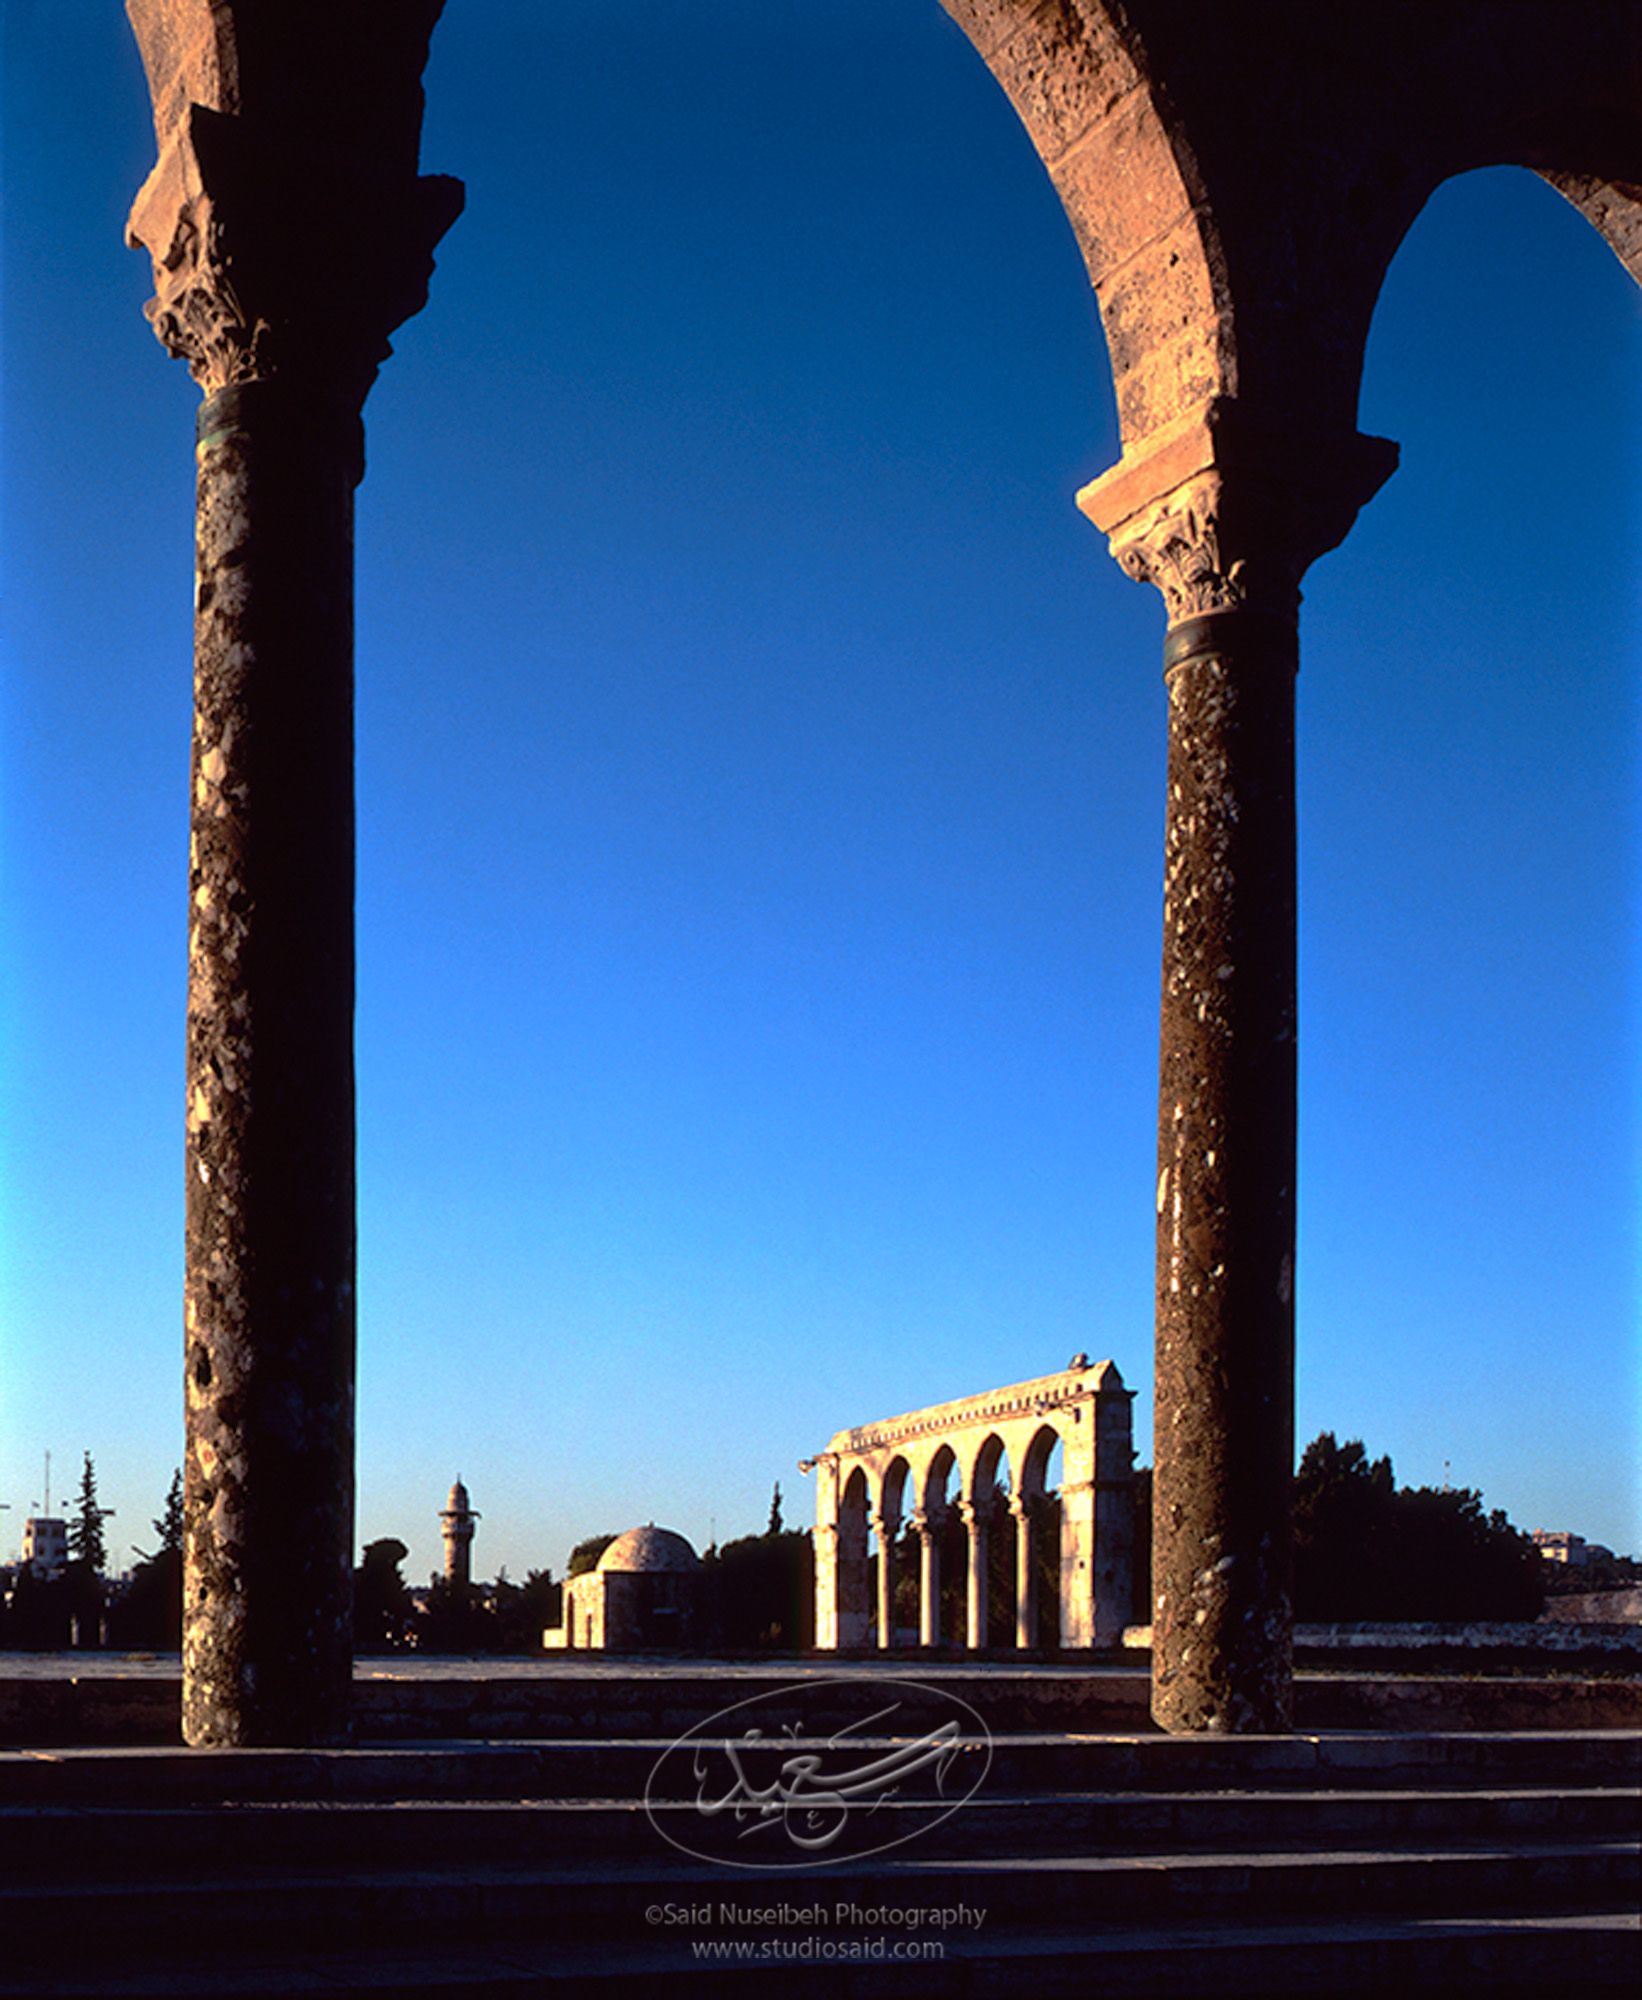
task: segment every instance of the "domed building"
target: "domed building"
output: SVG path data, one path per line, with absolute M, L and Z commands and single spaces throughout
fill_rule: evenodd
M 702 1565 L 688 1539 L 675 1532 L 649 1523 L 631 1528 L 608 1545 L 593 1570 L 565 1580 L 563 1623 L 543 1633 L 543 1645 L 550 1648 L 625 1650 L 669 1649 L 703 1643 L 707 1634 Z

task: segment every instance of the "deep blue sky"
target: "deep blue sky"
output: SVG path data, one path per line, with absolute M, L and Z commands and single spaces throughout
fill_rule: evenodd
M 437 1559 L 436 1508 L 459 1470 L 483 1512 L 477 1567 L 556 1567 L 579 1536 L 655 1517 L 700 1541 L 761 1528 L 775 1479 L 799 1521 L 814 1503 L 793 1462 L 841 1426 L 1058 1368 L 1080 1347 L 1120 1362 L 1148 1450 L 1155 1066 L 1164 732 L 1160 603 L 1120 575 L 1071 496 L 1117 456 L 1110 381 L 1091 295 L 1059 206 L 1004 98 L 933 0 L 655 0 L 645 8 L 452 0 L 430 62 L 424 165 L 465 178 L 469 206 L 372 397 L 359 523 L 361 1535 L 400 1534 L 420 1575 Z M 1361 425 L 1401 441 L 1404 467 L 1308 583 L 1300 709 L 1303 902 L 1299 1439 L 1327 1426 L 1391 1454 L 1403 1481 L 1474 1484 L 1516 1521 L 1638 1547 L 1639 451 L 1639 296 L 1598 238 L 1541 182 L 1501 169 L 1443 189 L 1400 253 L 1374 327 Z M 93 1451 L 121 1555 L 147 1535 L 180 1450 L 182 1046 L 194 387 L 146 331 L 147 266 L 120 238 L 154 145 L 136 51 L 110 0 L 4 0 L 0 328 L 0 1496 L 6 1553 L 53 1450 L 59 1492 Z

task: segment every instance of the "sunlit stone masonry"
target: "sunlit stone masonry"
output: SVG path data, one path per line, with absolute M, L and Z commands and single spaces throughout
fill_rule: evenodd
M 1132 1400 L 1114 1363 L 1079 1355 L 1067 1370 L 839 1432 L 799 1469 L 816 1474 L 816 1645 L 820 1648 L 896 1647 L 896 1542 L 904 1524 L 913 1527 L 919 1544 L 918 1645 L 941 1645 L 941 1536 L 954 1510 L 963 1525 L 966 1563 L 964 1645 L 971 1650 L 987 1645 L 989 1549 L 995 1536 L 1014 1541 L 1013 1643 L 1022 1649 L 1038 1644 L 1037 1558 L 1047 1554 L 1060 1581 L 1053 1636 L 1066 1649 L 1120 1645 L 1131 1607 L 1133 1536 Z M 1057 1445 L 1061 1448 L 1058 1546 L 1040 1551 L 1035 1540 L 1047 1530 L 1037 1504 L 1047 1496 L 1046 1475 Z M 878 1540 L 874 1589 L 868 1531 Z
M 131 210 L 128 239 L 154 259 L 153 331 L 199 384 L 187 1069 L 185 1590 L 183 1732 L 193 1745 L 320 1744 L 347 1734 L 351 1679 L 355 1298 L 353 1010 L 353 494 L 364 468 L 361 408 L 396 326 L 425 302 L 434 246 L 462 207 L 459 182 L 418 176 L 422 69 L 441 0 L 128 0 L 152 95 L 159 159 Z

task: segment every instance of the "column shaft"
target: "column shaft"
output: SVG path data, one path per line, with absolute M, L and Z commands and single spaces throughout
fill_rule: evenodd
M 939 1527 L 932 1523 L 927 1523 L 919 1528 L 920 1560 L 920 1645 L 926 1648 L 939 1645 L 941 1640 L 940 1600 L 941 1575 Z
M 1022 1649 L 1034 1647 L 1037 1641 L 1037 1584 L 1033 1556 L 1032 1522 L 1028 1508 L 1024 1505 L 1010 1508 L 1016 1523 L 1017 1556 L 1016 1576 L 1016 1647 Z
M 821 1521 L 813 1532 L 815 1575 L 814 1593 L 815 1617 L 814 1643 L 818 1650 L 835 1650 L 840 1643 L 840 1622 L 839 1529 L 835 1522 Z
M 320 1743 L 345 1736 L 350 1698 L 354 1386 L 352 521 L 360 452 L 358 419 L 322 411 L 284 383 L 257 383 L 215 393 L 200 408 L 187 1053 L 185 1620 L 183 1726 L 190 1744 Z
M 1295 833 L 1292 764 L 1296 621 L 1272 610 L 1235 609 L 1181 620 L 1168 635 L 1169 734 L 1159 1132 L 1153 1618 L 1153 1715 L 1166 1729 L 1284 1730 L 1290 1722 L 1289 1490 L 1293 1458 L 1293 1292 L 1295 1137 Z
M 965 1512 L 967 1540 L 966 1643 L 970 1650 L 982 1649 L 987 1643 L 987 1517 L 976 1509 Z
M 877 1645 L 880 1650 L 890 1650 L 894 1645 L 894 1612 L 895 1544 L 900 1522 L 881 1516 L 873 1516 L 872 1525 L 878 1536 L 879 1554 L 877 1577 Z

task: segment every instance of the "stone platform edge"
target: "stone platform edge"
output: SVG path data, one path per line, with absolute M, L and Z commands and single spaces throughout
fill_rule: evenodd
M 356 1740 L 363 1743 L 444 1739 L 483 1740 L 674 1736 L 705 1721 L 742 1696 L 828 1678 L 811 1660 L 730 1675 L 637 1659 L 628 1678 L 613 1661 L 598 1675 L 562 1671 L 510 1673 L 501 1661 L 470 1671 L 396 1673 L 389 1661 L 362 1664 L 353 1689 Z M 1298 1674 L 1296 1729 L 1412 1732 L 1642 1728 L 1642 1678 L 1614 1676 L 1374 1673 L 1348 1672 Z M 180 1676 L 154 1661 L 126 1676 L 102 1664 L 86 1674 L 9 1674 L 0 1663 L 0 1748 L 176 1744 L 180 1733 Z M 881 1667 L 883 1677 L 917 1682 L 923 1674 L 976 1707 L 994 1733 L 1151 1734 L 1149 1675 L 1138 1670 L 958 1670 L 906 1656 Z

